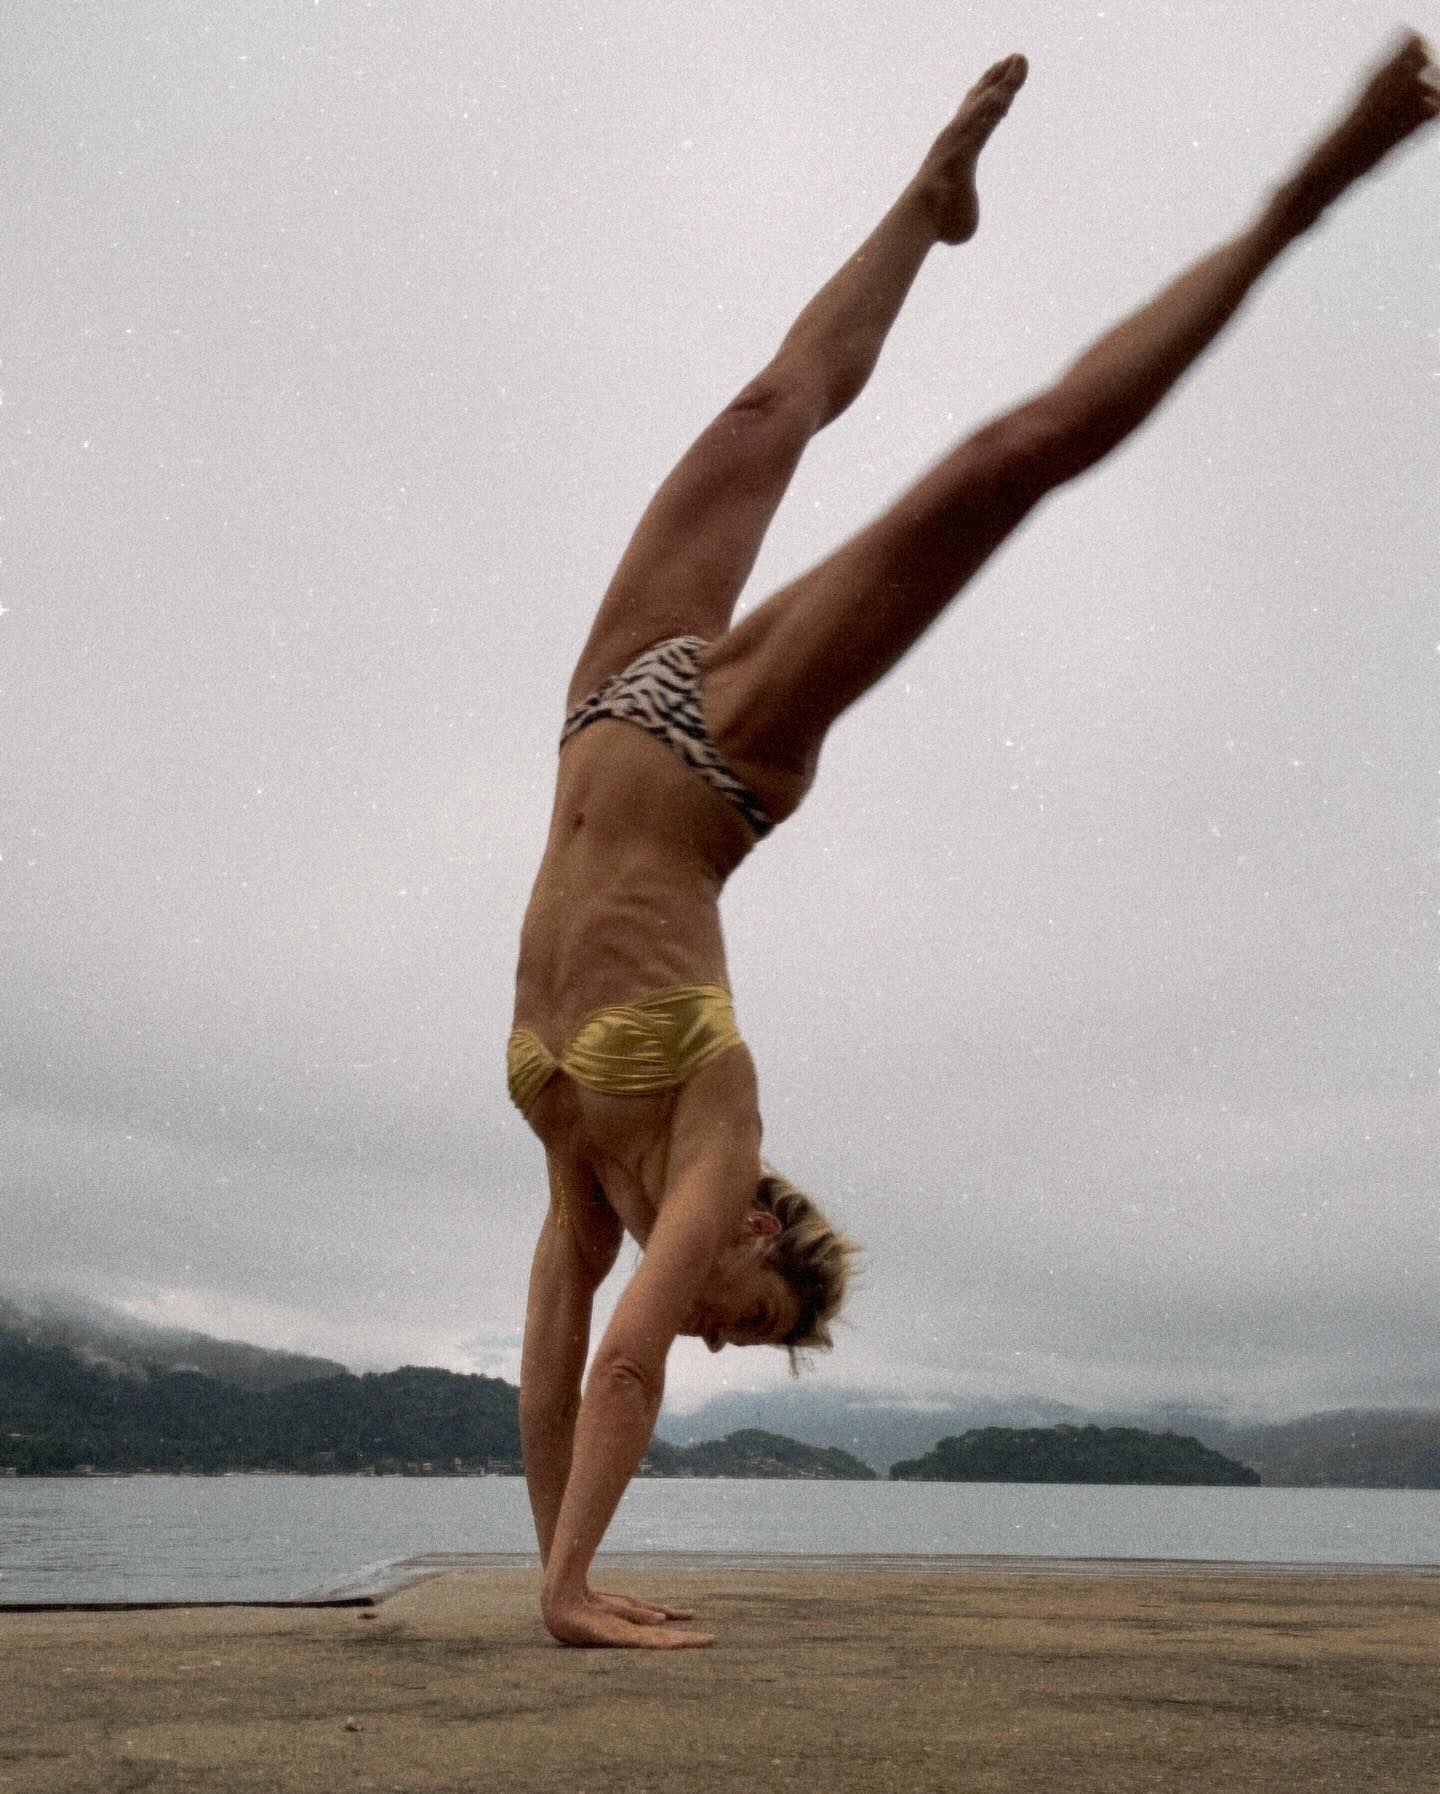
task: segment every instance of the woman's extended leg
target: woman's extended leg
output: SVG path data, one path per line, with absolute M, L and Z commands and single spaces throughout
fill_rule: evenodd
M 569 688 L 571 704 L 657 639 L 688 633 L 712 638 L 723 633 L 767 529 L 809 439 L 854 401 L 876 364 L 886 336 L 927 254 L 937 241 L 961 242 L 973 234 L 978 217 L 973 175 L 978 156 L 1026 77 L 1025 58 L 1012 55 L 986 72 L 931 149 L 914 178 L 871 236 L 800 314 L 773 360 L 703 432 L 651 500 L 601 604 Z
M 1412 36 L 1372 77 L 1349 111 L 1240 235 L 1211 254 L 1095 345 L 1051 389 L 987 426 L 954 450 L 887 513 L 816 568 L 751 613 L 709 653 L 706 677 L 706 715 L 716 743 L 772 808 L 784 813 L 799 799 L 832 720 L 889 671 L 1042 496 L 1102 458 L 1146 418 L 1226 324 L 1259 278 L 1329 204 L 1409 135 L 1440 114 L 1440 93 L 1424 41 Z

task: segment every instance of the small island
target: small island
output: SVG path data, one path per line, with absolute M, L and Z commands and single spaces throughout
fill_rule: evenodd
M 1260 1486 L 1260 1473 L 1186 1436 L 1170 1432 L 1156 1433 L 1134 1428 L 1062 1425 L 1050 1428 L 985 1427 L 942 1439 L 923 1457 L 893 1464 L 891 1480 L 1073 1484 L 1133 1484 L 1213 1486 Z
M 672 1477 L 837 1480 L 875 1480 L 876 1473 L 870 1466 L 839 1448 L 814 1446 L 760 1429 L 741 1429 L 722 1438 L 681 1447 L 653 1438 L 639 1471 L 642 1476 Z

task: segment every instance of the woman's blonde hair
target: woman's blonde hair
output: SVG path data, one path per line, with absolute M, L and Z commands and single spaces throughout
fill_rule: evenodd
M 800 1351 L 831 1349 L 833 1342 L 830 1325 L 843 1305 L 853 1262 L 861 1250 L 859 1244 L 836 1230 L 811 1199 L 768 1165 L 763 1165 L 754 1207 L 775 1217 L 781 1229 L 770 1241 L 765 1260 L 785 1279 L 800 1301 L 798 1322 L 781 1344 L 788 1350 L 792 1371 L 798 1371 Z

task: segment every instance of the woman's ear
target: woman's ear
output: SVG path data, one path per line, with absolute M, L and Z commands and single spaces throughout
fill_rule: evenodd
M 749 1232 L 758 1237 L 776 1237 L 781 1230 L 781 1225 L 777 1217 L 770 1212 L 752 1207 L 748 1212 L 747 1225 Z

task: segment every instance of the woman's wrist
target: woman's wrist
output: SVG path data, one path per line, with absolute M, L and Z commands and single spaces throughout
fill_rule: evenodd
M 588 1580 L 585 1575 L 570 1575 L 562 1578 L 547 1571 L 542 1579 L 541 1604 L 542 1617 L 548 1621 L 557 1616 L 568 1613 L 585 1604 L 589 1598 Z

